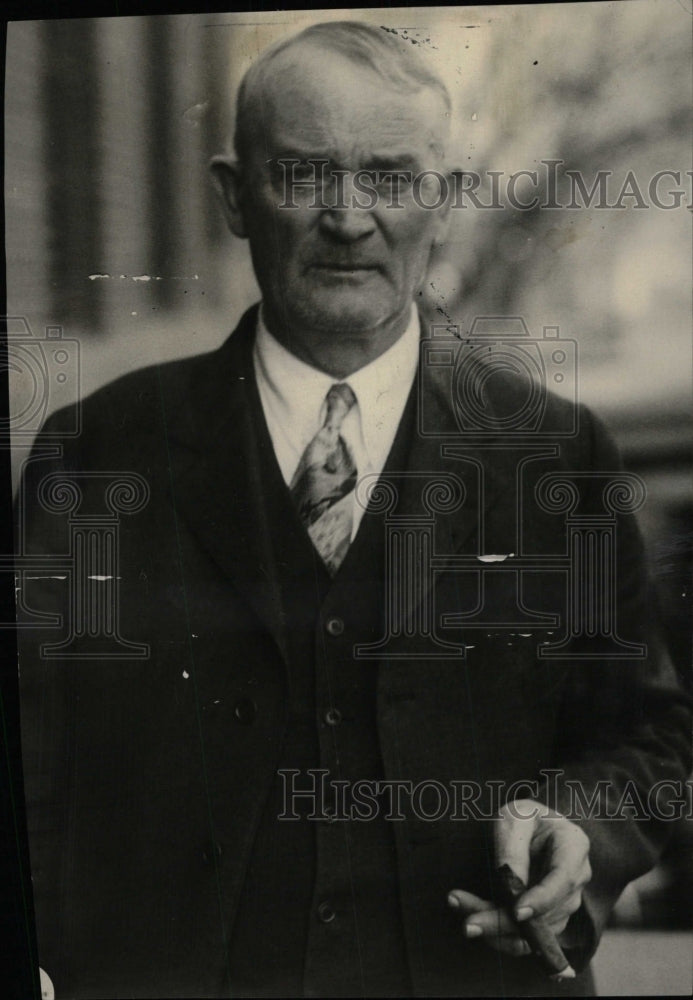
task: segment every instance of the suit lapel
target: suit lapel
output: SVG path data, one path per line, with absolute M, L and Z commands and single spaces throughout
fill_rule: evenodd
M 255 422 L 252 350 L 257 312 L 256 306 L 245 314 L 236 330 L 220 349 L 200 359 L 184 387 L 164 390 L 172 490 L 176 512 L 272 634 L 282 654 L 286 657 L 281 596 L 268 522 L 272 514 L 267 509 L 273 493 L 261 479 L 267 460 Z
M 412 535 L 422 537 L 432 530 L 431 554 L 435 558 L 462 554 L 473 557 L 513 551 L 515 523 L 511 506 L 514 502 L 515 463 L 512 452 L 501 437 L 483 440 L 460 431 L 451 396 L 452 384 L 449 374 L 440 368 L 424 364 L 424 348 L 410 402 L 415 413 L 407 462 L 399 473 L 394 467 L 385 472 L 384 480 L 394 486 L 395 504 L 385 515 L 391 529 L 409 531 L 409 541 L 400 542 L 405 548 L 413 544 Z M 411 658 L 413 637 L 412 628 L 419 637 L 421 657 L 447 655 L 438 639 L 426 638 L 428 628 L 438 633 L 431 594 L 441 575 L 440 561 L 434 571 L 422 572 L 423 552 L 401 581 L 402 566 L 394 570 L 397 576 L 386 580 L 386 607 L 410 608 L 409 627 L 387 630 L 388 637 L 379 654 L 400 662 Z M 467 575 L 458 575 L 457 588 L 477 584 Z M 448 506 L 447 499 L 456 495 L 459 501 Z M 385 573 L 393 572 L 386 561 Z M 396 676 L 407 676 L 398 668 Z
M 454 479 L 462 486 L 464 499 L 456 510 L 435 510 L 437 552 L 453 554 L 465 547 L 478 556 L 487 552 L 484 529 L 488 514 L 512 485 L 515 467 L 506 449 L 500 449 L 501 439 L 476 439 L 460 430 L 453 406 L 451 381 L 445 370 L 425 363 L 423 349 L 414 387 L 416 416 L 407 466 L 407 474 L 402 480 L 397 515 L 410 517 L 423 516 L 427 510 L 423 491 L 437 482 L 443 487 Z M 433 507 L 446 506 L 433 500 Z

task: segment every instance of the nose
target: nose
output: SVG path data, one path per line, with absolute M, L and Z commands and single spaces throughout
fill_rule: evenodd
M 371 234 L 375 228 L 374 222 L 369 212 L 363 209 L 350 207 L 345 209 L 331 209 L 324 211 L 321 217 L 321 226 L 324 232 L 340 242 L 348 243 L 355 242 Z
M 341 191 L 331 191 L 326 203 L 332 207 L 322 210 L 320 224 L 324 233 L 341 242 L 348 243 L 355 242 L 375 232 L 376 224 L 371 211 L 359 205 L 358 199 L 351 175 L 342 177 Z

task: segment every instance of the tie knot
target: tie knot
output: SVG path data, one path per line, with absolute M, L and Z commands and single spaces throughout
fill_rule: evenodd
M 350 386 L 346 383 L 335 383 L 328 391 L 326 397 L 327 411 L 325 421 L 325 425 L 337 430 L 341 427 L 342 422 L 346 415 L 356 402 L 356 398 L 354 393 Z

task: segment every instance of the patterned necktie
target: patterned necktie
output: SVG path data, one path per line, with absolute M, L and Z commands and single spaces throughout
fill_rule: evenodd
M 357 470 L 350 450 L 340 434 L 342 423 L 346 415 L 356 402 L 356 398 L 348 383 L 337 383 L 330 388 L 326 397 L 327 412 L 323 425 L 306 447 L 291 481 L 290 489 L 299 514 L 317 550 L 331 575 L 335 574 L 346 554 L 351 538 L 353 511 L 353 492 L 357 477 Z

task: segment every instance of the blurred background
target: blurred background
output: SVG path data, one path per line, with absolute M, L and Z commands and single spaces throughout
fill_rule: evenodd
M 15 22 L 8 26 L 5 103 L 5 194 L 8 309 L 18 362 L 10 365 L 15 478 L 38 425 L 50 411 L 136 367 L 215 348 L 258 295 L 245 243 L 228 234 L 207 173 L 210 155 L 230 149 L 236 87 L 246 68 L 266 45 L 315 21 L 346 17 L 386 25 L 417 48 L 447 82 L 455 102 L 455 166 L 478 174 L 538 171 L 517 187 L 518 198 L 557 201 L 557 209 L 477 209 L 470 203 L 452 212 L 450 239 L 436 254 L 423 293 L 424 310 L 432 323 L 453 319 L 467 331 L 476 315 L 521 315 L 536 339 L 548 325 L 578 343 L 578 396 L 605 417 L 631 469 L 644 477 L 649 497 L 640 518 L 661 596 L 672 654 L 689 671 L 693 500 L 689 464 L 691 368 L 691 120 L 693 0 L 634 0 L 630 2 L 195 15 Z M 690 821 L 677 824 L 669 853 L 654 872 L 630 886 L 622 898 L 597 958 L 598 989 L 605 994 L 690 993 L 693 985 L 693 838 Z M 566 171 L 580 171 L 589 192 L 600 171 L 607 171 L 605 194 L 568 209 L 575 187 Z M 663 177 L 656 191 L 664 209 L 654 203 L 649 182 L 661 170 L 681 175 Z M 477 193 L 485 204 L 492 198 L 488 178 Z M 558 161 L 550 192 L 549 160 Z

